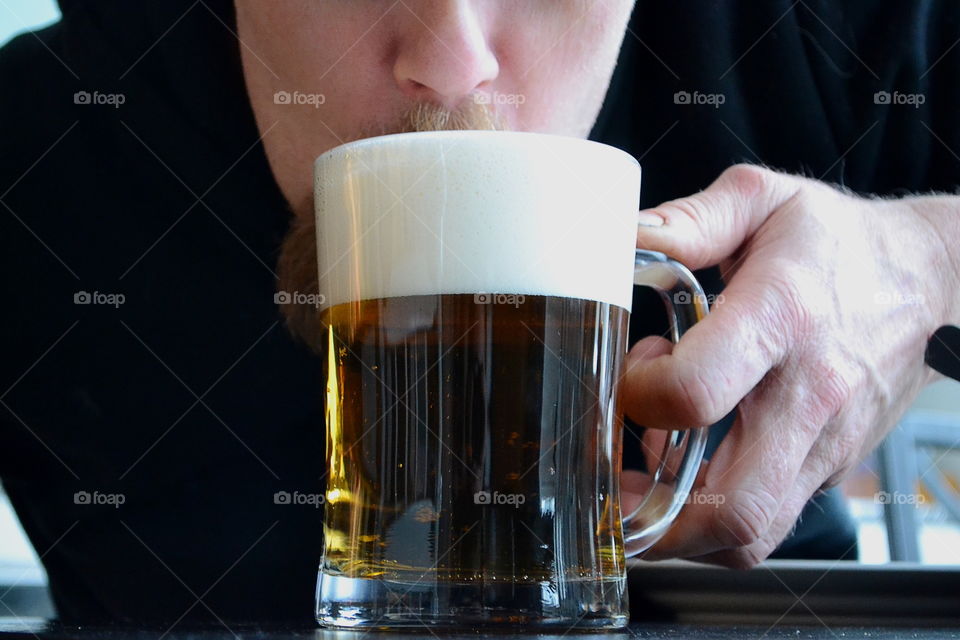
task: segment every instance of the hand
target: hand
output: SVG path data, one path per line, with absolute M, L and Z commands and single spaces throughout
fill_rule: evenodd
M 695 270 L 719 264 L 726 287 L 709 316 L 691 329 L 675 347 L 662 337 L 648 337 L 636 344 L 628 356 L 622 394 L 626 413 L 639 424 L 658 429 L 712 424 L 738 406 L 736 422 L 698 479 L 695 491 L 723 498 L 688 504 L 666 536 L 644 558 L 683 557 L 741 568 L 751 567 L 768 556 L 789 533 L 807 500 L 821 488 L 832 486 L 884 437 L 933 374 L 922 361 L 927 339 L 937 327 L 955 319 L 960 267 L 950 264 L 940 221 L 956 227 L 957 198 L 898 200 L 863 199 L 818 182 L 741 164 L 726 171 L 704 192 L 642 212 L 640 219 L 664 224 L 639 228 L 637 247 L 664 252 Z M 953 209 L 948 217 L 943 212 L 945 201 Z

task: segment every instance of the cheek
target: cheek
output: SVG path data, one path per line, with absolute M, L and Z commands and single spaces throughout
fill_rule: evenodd
M 323 0 L 284 0 L 280 2 L 263 2 L 259 0 L 236 0 L 238 33 L 244 45 L 240 47 L 247 89 L 271 168 L 282 191 L 298 215 L 310 216 L 311 168 L 314 157 L 356 135 L 360 126 L 391 110 L 392 75 L 384 72 L 389 36 L 370 27 L 380 15 L 367 16 L 367 8 L 378 3 Z M 314 103 L 278 102 L 277 95 L 284 92 L 292 97 L 297 92 L 314 95 Z M 322 94 L 323 102 L 317 106 L 315 94 Z
M 320 91 L 324 92 L 325 102 L 317 113 L 333 131 L 338 138 L 347 138 L 356 134 L 359 127 L 382 118 L 384 113 L 390 113 L 389 98 L 393 78 L 381 72 L 378 66 L 379 62 L 374 55 L 367 56 L 367 52 L 357 52 L 354 56 L 355 63 L 344 64 L 340 63 L 328 71 L 320 83 Z M 318 73 L 323 74 L 326 68 Z
M 386 21 L 379 20 L 380 16 L 368 10 L 345 10 L 337 3 L 316 3 L 308 11 L 288 17 L 300 18 L 289 21 L 279 41 L 283 50 L 282 69 L 276 71 L 282 78 L 302 87 L 328 88 L 333 98 L 337 94 L 360 93 L 359 88 L 368 89 L 372 79 L 380 79 L 390 74 L 387 59 L 391 38 L 387 31 Z
M 547 18 L 531 29 L 506 31 L 498 48 L 501 62 L 501 82 L 526 97 L 526 102 L 518 111 L 518 123 L 523 129 L 585 136 L 592 124 L 604 96 L 620 47 L 629 11 L 613 12 L 588 9 L 587 13 L 570 11 L 546 12 Z
M 312 2 L 302 6 L 299 11 L 284 10 L 272 12 L 278 14 L 270 28 L 273 32 L 271 58 L 271 68 L 280 78 L 273 81 L 282 88 L 324 94 L 324 103 L 316 110 L 306 110 L 299 115 L 306 119 L 299 128 L 303 137 L 331 137 L 337 143 L 356 134 L 358 126 L 381 119 L 383 114 L 395 111 L 397 95 L 390 59 L 392 43 L 396 42 L 389 17 L 382 17 L 390 6 L 377 3 L 365 3 L 361 6 L 340 2 Z

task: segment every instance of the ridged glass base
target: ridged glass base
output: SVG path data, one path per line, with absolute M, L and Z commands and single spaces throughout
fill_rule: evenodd
M 597 580 L 569 580 L 557 582 L 496 584 L 487 582 L 473 584 L 424 582 L 404 582 L 370 578 L 353 578 L 321 573 L 318 577 L 316 617 L 321 626 L 332 628 L 436 628 L 452 630 L 470 628 L 514 628 L 566 630 L 575 629 L 615 629 L 627 626 L 628 614 L 625 578 Z

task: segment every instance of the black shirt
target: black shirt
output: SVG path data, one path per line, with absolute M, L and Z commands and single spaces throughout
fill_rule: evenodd
M 231 1 L 132 3 L 125 0 L 61 1 L 63 19 L 51 28 L 20 36 L 0 50 L 0 119 L 4 124 L 0 161 L 0 231 L 4 330 L 0 335 L 0 478 L 47 570 L 57 609 L 64 620 L 310 621 L 322 534 L 321 509 L 274 504 L 275 491 L 321 492 L 324 467 L 321 362 L 286 334 L 274 299 L 276 258 L 291 215 L 271 175 L 244 89 Z M 736 161 L 760 162 L 874 193 L 956 189 L 960 140 L 957 124 L 960 7 L 945 2 L 689 1 L 638 4 L 613 84 L 593 137 L 631 151 L 644 165 L 643 205 L 696 192 Z M 920 108 L 874 100 L 878 91 L 925 95 Z M 723 105 L 696 104 L 694 93 L 724 95 Z M 117 303 L 81 305 L 84 293 Z M 92 502 L 122 493 L 123 505 Z M 94 103 L 122 93 L 124 104 Z M 634 321 L 633 336 L 655 330 Z

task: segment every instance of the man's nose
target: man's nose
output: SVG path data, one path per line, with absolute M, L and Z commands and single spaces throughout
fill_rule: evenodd
M 405 95 L 415 100 L 432 102 L 453 109 L 470 93 L 495 79 L 500 71 L 498 61 L 490 47 L 480 18 L 469 0 L 443 0 L 434 2 L 404 3 L 408 13 L 398 44 L 397 56 L 394 65 L 394 73 L 397 84 Z

